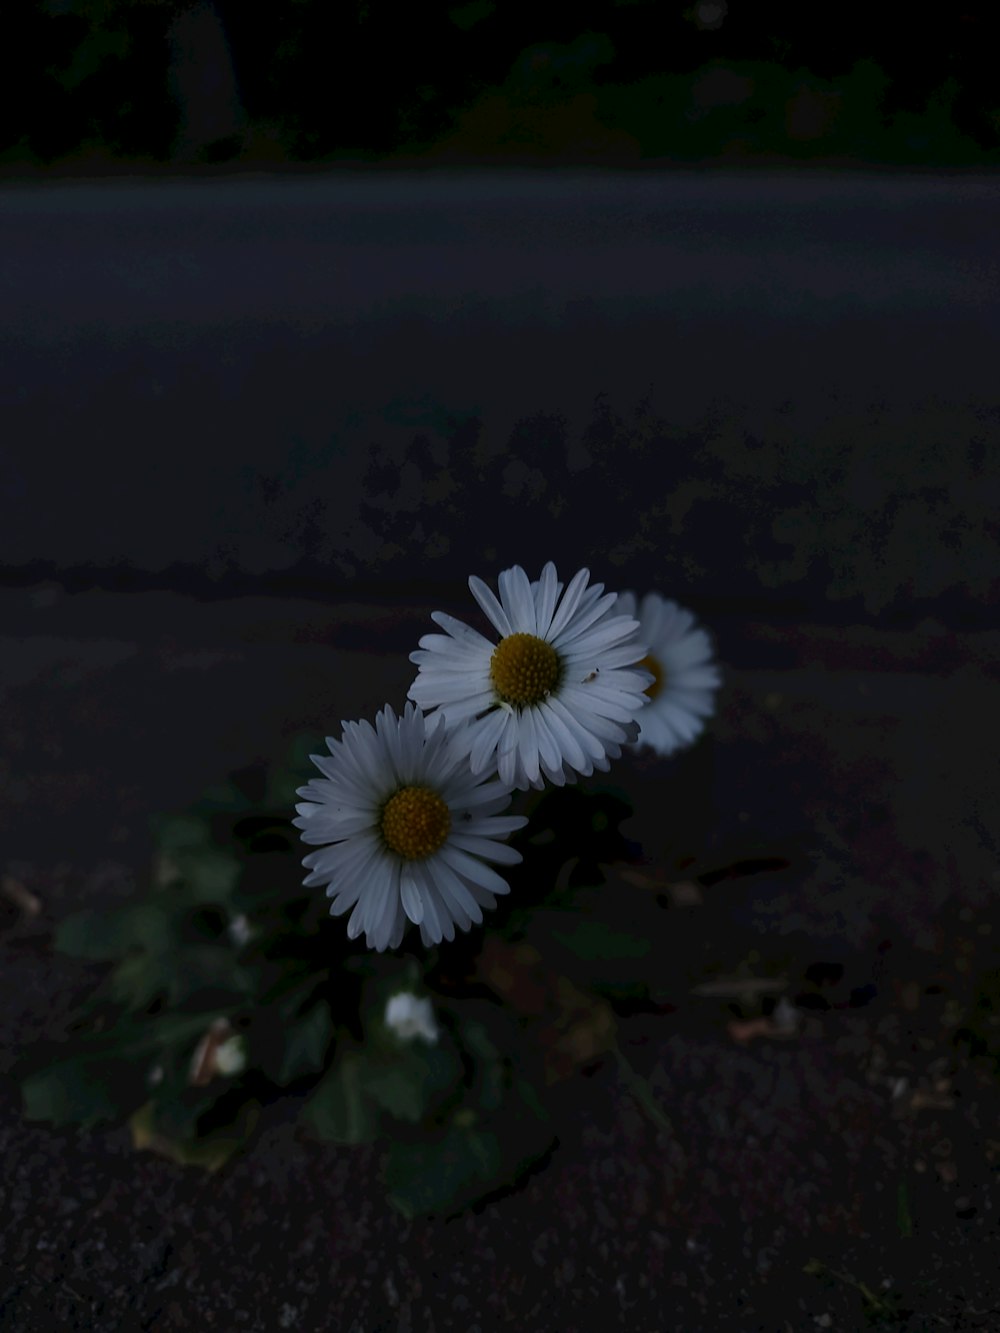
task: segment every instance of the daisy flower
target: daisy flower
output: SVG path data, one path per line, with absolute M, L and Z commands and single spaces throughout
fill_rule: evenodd
M 604 594 L 604 584 L 588 586 L 589 570 L 578 571 L 564 591 L 552 562 L 546 564 L 538 582 L 531 583 L 518 565 L 499 574 L 499 601 L 480 578 L 469 578 L 469 589 L 501 637 L 497 644 L 447 614 L 436 611 L 431 617 L 446 633 L 425 636 L 410 659 L 420 668 L 408 694 L 423 710 L 440 709 L 449 729 L 459 729 L 473 773 L 496 769 L 503 784 L 521 789 L 543 787 L 543 778 L 562 786 L 569 772 L 589 776 L 596 768 L 605 771 L 637 733 L 634 717 L 647 702 L 644 691 L 651 677 L 635 667 L 647 650 L 636 636 L 638 621 L 617 613 L 616 593 Z
M 649 746 L 662 756 L 666 756 L 694 741 L 704 728 L 704 721 L 714 710 L 713 693 L 720 683 L 719 671 L 713 662 L 711 644 L 706 631 L 696 626 L 693 614 L 655 592 L 648 592 L 638 605 L 632 592 L 620 594 L 619 605 L 626 613 L 637 616 L 641 627 L 640 633 L 650 649 L 641 664 L 654 676 L 646 690 L 650 704 L 641 715 L 637 747 Z
M 435 719 L 427 719 L 410 703 L 399 719 L 388 705 L 377 715 L 374 728 L 367 722 L 344 722 L 342 740 L 326 739 L 331 754 L 310 756 L 323 775 L 297 790 L 304 799 L 296 808 L 303 841 L 321 848 L 304 857 L 306 887 L 326 884 L 332 915 L 339 916 L 353 908 L 346 930 L 352 940 L 365 931 L 367 945 L 379 951 L 399 946 L 408 920 L 419 925 L 424 946 L 454 939 L 456 926 L 466 932 L 510 887 L 486 862 L 511 865 L 522 860 L 520 853 L 499 840 L 528 822 L 523 816 L 497 816 L 510 800 L 510 787 L 469 774 L 466 749 Z

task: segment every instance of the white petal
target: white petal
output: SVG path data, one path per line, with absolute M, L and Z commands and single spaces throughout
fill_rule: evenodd
M 400 877 L 400 898 L 404 910 L 407 916 L 414 924 L 419 924 L 424 918 L 424 902 L 414 877 L 407 868 L 403 866 Z
M 504 837 L 526 826 L 529 821 L 526 816 L 491 816 L 486 818 L 472 819 L 460 825 L 458 831 L 467 834 L 473 834 L 491 838 Z
M 561 769 L 562 759 L 560 748 L 549 726 L 549 716 L 544 704 L 535 711 L 535 718 L 540 764 L 546 768 Z
M 581 747 L 566 724 L 564 709 L 557 709 L 558 701 L 553 695 L 542 707 L 547 725 L 553 739 L 558 748 L 560 763 L 569 765 L 579 773 L 587 766 L 587 760 Z
M 560 633 L 550 641 L 558 651 L 567 648 L 598 620 L 610 610 L 617 600 L 617 594 L 609 593 L 602 597 L 585 611 L 580 611 Z
M 479 885 L 496 894 L 503 895 L 509 893 L 509 886 L 496 872 L 479 860 L 447 842 L 441 849 L 438 855 L 467 883 Z
M 500 864 L 519 864 L 522 859 L 521 853 L 504 843 L 496 842 L 488 838 L 473 836 L 454 830 L 449 836 L 447 845 L 460 848 L 480 858 Z
M 522 710 L 519 720 L 518 743 L 520 760 L 529 781 L 533 782 L 537 779 L 539 770 L 539 750 L 535 719 L 535 709 L 530 707 Z
M 368 943 L 378 951 L 383 951 L 388 947 L 396 926 L 397 911 L 400 900 L 400 896 L 397 884 L 391 882 L 385 895 L 376 900 L 377 910 L 373 907 L 373 920 L 368 939 Z
M 448 864 L 439 857 L 435 857 L 433 869 L 434 877 L 446 907 L 450 909 L 455 920 L 461 929 L 468 930 L 472 923 L 481 923 L 483 919 L 481 908 L 461 879 Z
M 397 901 L 392 932 L 389 941 L 388 947 L 394 950 L 398 948 L 402 940 L 407 924 L 407 918 L 401 904 L 401 902 Z
M 600 743 L 580 722 L 568 708 L 557 697 L 552 697 L 549 701 L 552 713 L 563 723 L 564 730 L 574 741 L 578 750 L 586 756 L 582 765 L 572 761 L 574 767 L 584 776 L 588 776 L 592 770 L 590 756 L 603 754 L 603 748 Z
M 470 725 L 471 745 L 469 758 L 471 770 L 475 774 L 484 772 L 491 764 L 491 759 L 501 736 L 512 721 L 511 713 L 506 708 L 498 708 L 482 719 Z
M 531 594 L 530 584 L 524 570 L 519 566 L 501 572 L 498 580 L 501 600 L 509 621 L 517 632 L 536 634 L 537 630 L 534 599 Z
M 470 590 L 484 612 L 501 635 L 507 636 L 514 632 L 507 616 L 494 594 L 482 580 L 475 576 L 471 576 L 469 580 Z
M 631 721 L 641 706 L 637 696 L 630 696 L 621 691 L 602 689 L 595 684 L 589 685 L 567 685 L 560 690 L 559 698 L 572 715 L 583 722 L 593 713 L 621 722 Z
M 512 712 L 507 712 L 505 726 L 499 737 L 497 745 L 497 768 L 500 781 L 511 788 L 517 784 L 518 736 L 519 729 L 517 716 Z
M 563 595 L 549 628 L 547 639 L 551 644 L 571 619 L 576 609 L 589 578 L 589 569 L 583 568 L 574 576 Z
M 552 562 L 548 562 L 543 568 L 540 580 L 534 595 L 536 611 L 536 634 L 543 639 L 548 637 L 559 588 L 556 568 Z
M 422 924 L 422 930 L 426 930 L 432 941 L 437 944 L 444 938 L 453 938 L 453 929 L 450 937 L 447 933 L 448 918 L 446 914 L 439 911 L 435 895 L 427 886 L 423 895 L 424 913 Z
M 492 691 L 484 691 L 471 695 L 456 702 L 442 705 L 442 711 L 446 719 L 448 727 L 452 728 L 487 711 L 495 701 Z
M 480 633 L 471 627 L 443 612 L 433 612 L 430 618 L 445 630 L 455 642 L 450 645 L 453 651 L 457 644 L 462 650 L 478 654 L 482 653 L 491 654 L 495 646 Z

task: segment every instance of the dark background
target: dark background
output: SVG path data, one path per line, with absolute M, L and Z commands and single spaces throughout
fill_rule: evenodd
M 209 167 L 273 168 L 338 161 L 591 161 L 620 165 L 660 162 L 811 160 L 951 166 L 994 166 L 1000 154 L 1000 103 L 994 73 L 995 20 L 991 6 L 975 0 L 917 11 L 892 5 L 826 5 L 700 0 L 690 5 L 637 0 L 610 3 L 507 5 L 478 0 L 466 4 L 406 6 L 375 0 L 332 6 L 317 0 L 283 0 L 262 10 L 233 0 L 194 4 L 172 0 L 16 0 L 5 7 L 1 80 L 7 99 L 0 135 L 0 162 L 8 173 Z
M 995 395 L 998 191 L 987 177 L 882 177 L 848 173 L 465 174 L 458 171 L 384 176 L 344 173 L 304 180 L 65 182 L 8 187 L 0 220 L 0 394 L 4 415 L 0 556 L 8 583 L 63 576 L 72 588 L 182 587 L 203 596 L 269 589 L 328 597 L 389 581 L 461 587 L 470 571 L 487 575 L 508 563 L 593 565 L 606 581 L 669 585 L 707 611 L 743 602 L 767 613 L 910 624 L 937 614 L 956 627 L 991 624 L 997 504 Z
M 996 1327 L 998 870 L 997 395 L 996 126 L 985 9 L 967 5 L 921 25 L 896 13 L 729 8 L 722 19 L 636 3 L 549 21 L 545 11 L 342 9 L 337 42 L 319 5 L 276 6 L 264 27 L 245 8 L 54 4 L 9 10 L 0 258 L 0 873 L 36 897 L 35 916 L 4 891 L 0 924 L 0 1327 L 14 1329 L 575 1329 L 855 1330 L 889 1318 L 910 1329 Z M 677 943 L 657 964 L 676 984 L 672 1011 L 623 1018 L 621 1044 L 675 1124 L 673 1137 L 646 1122 L 612 1064 L 567 1088 L 556 1153 L 520 1191 L 454 1221 L 402 1222 L 381 1199 L 377 1154 L 307 1143 L 279 1107 L 251 1151 L 215 1181 L 132 1150 L 123 1128 L 78 1135 L 23 1122 L 12 1072 L 17 1051 L 58 1034 L 96 973 L 52 951 L 52 929 L 73 910 L 125 902 L 146 886 L 152 816 L 182 807 L 229 770 L 274 756 L 291 735 L 404 703 L 412 650 L 435 608 L 471 616 L 466 576 L 549 559 L 617 587 L 658 587 L 695 610 L 714 634 L 726 681 L 705 739 L 670 764 L 624 759 L 611 776 L 637 810 L 628 831 L 665 881 L 753 856 L 773 869 L 715 880 L 693 908 L 672 908 Z M 792 1037 L 742 1035 L 727 1004 L 697 998 L 693 979 L 781 969 L 800 1020 Z

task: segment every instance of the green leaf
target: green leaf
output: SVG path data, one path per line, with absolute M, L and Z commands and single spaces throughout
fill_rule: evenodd
M 596 920 L 578 919 L 570 929 L 553 932 L 553 938 L 581 959 L 589 961 L 606 961 L 641 958 L 649 953 L 651 945 L 649 938 L 609 929 L 604 923 Z
M 308 1125 L 320 1138 L 343 1144 L 358 1144 L 373 1141 L 377 1128 L 377 1115 L 366 1103 L 362 1088 L 362 1055 L 356 1051 L 348 1051 L 341 1055 L 319 1084 L 301 1112 Z
M 174 861 L 184 882 L 178 896 L 187 903 L 200 905 L 209 904 L 223 905 L 227 904 L 240 876 L 241 869 L 239 861 L 234 854 L 212 846 L 206 846 L 174 853 Z
M 287 818 L 280 815 L 265 815 L 249 816 L 238 821 L 233 828 L 233 834 L 243 847 L 245 852 L 258 856 L 268 853 L 276 853 L 281 857 L 287 857 L 288 853 L 297 849 L 299 845 L 298 832 Z
M 501 1061 L 501 1053 L 489 1035 L 485 1025 L 474 1019 L 463 1024 L 460 1030 L 463 1043 L 466 1048 L 475 1059 L 487 1062 Z
M 314 735 L 300 734 L 292 740 L 281 763 L 272 767 L 268 774 L 265 801 L 267 805 L 281 809 L 290 809 L 298 802 L 297 790 L 311 779 L 320 775 L 310 758 L 311 754 L 327 754 L 327 749 L 323 738 Z
M 255 987 L 252 972 L 241 964 L 226 943 L 188 945 L 167 962 L 169 969 L 169 993 L 171 1002 L 177 1006 L 196 997 L 206 1000 L 211 997 L 212 1007 L 217 1008 L 223 997 L 253 996 Z
M 426 1115 L 440 1094 L 459 1089 L 462 1073 L 461 1063 L 445 1040 L 433 1045 L 416 1040 L 407 1046 L 398 1045 L 390 1052 L 371 1057 L 366 1063 L 363 1075 L 364 1087 L 373 1100 L 397 1119 L 416 1122 Z
M 62 922 L 56 930 L 55 945 L 59 951 L 78 957 L 93 960 L 107 960 L 123 956 L 135 948 L 158 949 L 171 931 L 170 919 L 162 907 L 156 903 L 141 902 L 103 911 L 89 910 L 76 913 Z
M 83 82 L 99 72 L 109 60 L 125 60 L 130 52 L 130 41 L 127 32 L 102 29 L 95 26 L 87 34 L 76 48 L 69 65 L 65 68 L 52 71 L 53 77 L 68 91 L 74 90 Z
M 117 967 L 108 982 L 109 993 L 115 1001 L 133 1010 L 144 1011 L 169 991 L 173 969 L 168 957 L 161 953 L 135 953 L 125 958 Z
M 150 1117 L 149 1126 L 166 1139 L 177 1142 L 184 1142 L 198 1137 L 197 1129 L 199 1118 L 210 1106 L 213 1098 L 221 1095 L 221 1086 L 214 1094 L 211 1087 L 190 1087 L 189 1082 L 190 1060 L 179 1063 L 164 1082 L 154 1089 L 148 1105 Z
M 465 1023 L 461 1030 L 463 1043 L 474 1061 L 477 1102 L 481 1110 L 489 1112 L 497 1109 L 503 1101 L 508 1080 L 506 1064 L 499 1050 L 490 1038 L 484 1025 L 475 1021 Z
M 132 1115 L 129 1122 L 134 1147 L 138 1150 L 150 1150 L 181 1165 L 194 1165 L 213 1173 L 246 1144 L 256 1125 L 259 1113 L 259 1104 L 252 1099 L 243 1103 L 234 1119 L 227 1125 L 205 1136 L 175 1137 L 162 1131 L 154 1101 L 147 1102 Z
M 293 737 L 287 749 L 286 764 L 288 768 L 304 773 L 311 777 L 316 775 L 316 770 L 311 761 L 311 754 L 328 754 L 328 749 L 323 736 L 318 733 L 302 732 Z
M 528 1166 L 548 1150 L 554 1138 L 548 1116 L 531 1084 L 519 1076 L 511 1083 L 500 1061 L 493 1066 L 504 1071 L 502 1101 L 491 1114 L 484 1115 L 483 1097 L 475 1094 L 453 1110 L 447 1128 L 428 1141 L 396 1141 L 390 1147 L 384 1175 L 391 1202 L 409 1218 L 419 1213 L 452 1211 L 505 1184 L 513 1184 Z
M 548 1125 L 549 1118 L 539 1098 L 535 1087 L 526 1079 L 518 1077 L 514 1079 L 513 1086 L 515 1091 L 530 1114 L 539 1124 Z
M 22 1086 L 25 1114 L 28 1119 L 49 1121 L 58 1125 L 76 1123 L 86 1127 L 117 1119 L 142 1094 L 142 1068 L 112 1059 L 77 1057 L 56 1064 L 27 1078 Z
M 328 1049 L 333 1035 L 334 1027 L 329 1005 L 321 999 L 292 1021 L 289 1027 L 277 1080 L 278 1085 L 284 1085 L 303 1075 L 320 1071 L 324 1066 Z
M 364 1089 L 380 1106 L 398 1119 L 415 1122 L 423 1118 L 427 1105 L 427 1092 L 422 1070 L 405 1061 L 400 1061 L 394 1064 L 385 1065 L 380 1063 L 366 1068 L 364 1072 Z
M 430 1142 L 410 1143 L 394 1142 L 390 1145 L 384 1169 L 384 1178 L 390 1201 L 407 1218 L 453 1208 L 486 1192 L 502 1181 L 503 1155 L 496 1135 L 488 1129 L 452 1124 L 438 1137 Z
M 241 813 L 251 808 L 251 803 L 233 782 L 223 782 L 205 789 L 197 802 L 197 809 L 212 813 Z
M 216 1012 L 235 998 L 254 995 L 253 974 L 240 964 L 230 948 L 223 944 L 198 944 L 170 951 L 163 949 L 133 954 L 119 964 L 109 981 L 109 991 L 114 1000 L 134 1010 L 145 1011 L 157 1000 L 165 997 L 171 1004 L 178 1006 L 197 998 Z
M 205 847 L 212 847 L 212 832 L 209 822 L 204 818 L 191 814 L 183 814 L 156 818 L 154 822 L 154 831 L 155 839 L 160 850 L 172 856 L 182 852 Z

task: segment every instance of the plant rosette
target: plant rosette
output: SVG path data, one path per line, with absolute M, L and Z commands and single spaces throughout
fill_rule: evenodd
M 605 771 L 633 742 L 666 666 L 671 722 L 689 743 L 704 724 L 717 680 L 705 635 L 675 606 L 669 622 L 661 600 L 621 600 L 580 571 L 564 588 L 550 563 L 533 584 L 517 566 L 499 575 L 499 599 L 478 579 L 469 584 L 498 637 L 495 643 L 441 612 L 433 617 L 445 634 L 422 639 L 410 701 L 398 717 L 389 706 L 371 723 L 345 723 L 341 740 L 295 737 L 281 763 L 245 769 L 212 788 L 186 813 L 157 821 L 155 859 L 146 894 L 113 910 L 79 912 L 57 928 L 56 948 L 106 970 L 65 1041 L 29 1055 L 22 1067 L 27 1115 L 61 1124 L 130 1123 L 134 1146 L 213 1171 L 249 1143 L 264 1110 L 294 1092 L 311 1133 L 335 1144 L 381 1143 L 387 1195 L 404 1214 L 448 1213 L 512 1184 L 548 1151 L 555 1137 L 552 1091 L 612 1056 L 652 1119 L 664 1120 L 649 1091 L 624 1063 L 617 1045 L 616 1004 L 655 994 L 657 949 L 667 924 L 654 896 L 620 874 L 609 893 L 608 869 L 638 857 L 618 829 L 631 807 L 615 789 L 582 790 L 574 780 Z M 312 846 L 303 882 L 297 827 Z M 650 628 L 659 657 L 636 636 L 640 621 Z M 507 814 L 512 786 L 522 789 L 521 814 Z

